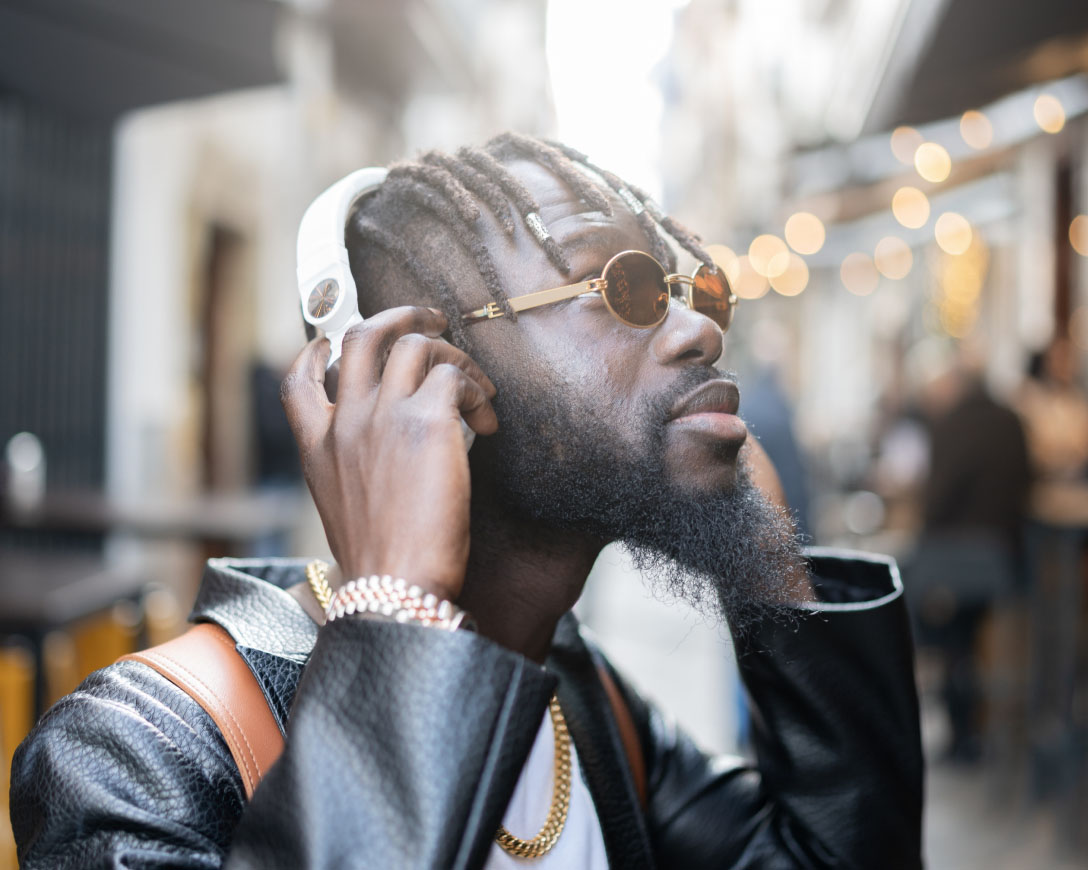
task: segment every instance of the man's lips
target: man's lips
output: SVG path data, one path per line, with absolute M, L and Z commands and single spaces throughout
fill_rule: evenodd
M 683 427 L 690 432 L 696 432 L 715 441 L 743 443 L 747 436 L 747 429 L 743 421 L 736 415 L 739 408 L 739 390 L 733 381 L 725 379 L 715 379 L 704 383 L 681 398 L 670 412 L 669 422 Z
M 698 414 L 720 414 L 737 415 L 740 399 L 738 387 L 733 381 L 722 378 L 705 382 L 681 398 L 673 407 L 669 416 L 670 421 Z

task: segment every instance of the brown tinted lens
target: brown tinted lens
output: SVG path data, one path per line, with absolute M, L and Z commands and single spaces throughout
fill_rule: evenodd
M 664 281 L 665 273 L 660 264 L 649 255 L 639 252 L 628 252 L 618 256 L 607 266 L 603 276 L 606 280 L 604 296 L 611 310 L 627 324 L 638 327 L 649 327 L 660 323 L 668 313 L 669 293 Z
M 694 277 L 694 284 L 692 288 L 692 302 L 694 310 L 711 318 L 724 332 L 728 329 L 732 319 L 734 306 L 731 300 L 732 294 L 724 273 L 719 269 L 712 270 L 704 265 L 699 268 Z

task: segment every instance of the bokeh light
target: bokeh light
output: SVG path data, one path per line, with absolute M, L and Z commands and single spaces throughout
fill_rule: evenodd
M 1088 215 L 1081 214 L 1074 218 L 1070 226 L 1069 235 L 1070 242 L 1075 251 L 1080 255 L 1088 257 Z
M 722 244 L 710 244 L 705 247 L 706 252 L 710 255 L 715 264 L 723 271 L 731 285 L 735 285 L 739 279 L 740 272 L 739 257 L 730 247 Z
M 935 224 L 935 238 L 939 247 L 948 254 L 957 255 L 965 253 L 971 245 L 973 234 L 970 223 L 960 214 L 953 212 L 947 212 L 940 215 Z
M 905 165 L 910 166 L 914 165 L 914 155 L 920 145 L 924 142 L 924 138 L 919 131 L 914 128 L 906 126 L 902 126 L 895 129 L 892 133 L 890 139 L 891 150 L 896 158 Z
M 893 214 L 898 222 L 905 227 L 915 229 L 922 227 L 929 220 L 930 210 L 930 204 L 924 193 L 915 187 L 905 186 L 896 191 L 892 200 L 892 208 Z
M 1080 350 L 1088 350 L 1088 306 L 1081 306 L 1073 310 L 1070 316 L 1070 323 L 1069 327 L 1071 340 Z
M 881 239 L 876 245 L 874 255 L 874 263 L 878 271 L 887 278 L 897 280 L 904 278 L 911 270 L 913 263 L 913 255 L 910 247 L 901 239 L 895 236 L 889 236 Z
M 919 175 L 928 182 L 938 183 L 943 181 L 949 176 L 951 169 L 951 159 L 946 149 L 942 146 L 933 142 L 926 142 L 919 146 L 914 155 L 914 165 Z
M 961 136 L 966 144 L 973 148 L 980 150 L 987 148 L 993 143 L 993 128 L 987 116 L 978 110 L 969 110 L 963 113 L 960 122 L 960 128 Z
M 940 331 L 954 338 L 963 338 L 969 335 L 977 324 L 981 307 L 981 297 L 989 262 L 989 249 L 978 235 L 973 235 L 968 248 L 962 255 L 942 254 L 938 260 L 936 274 L 937 279 L 934 298 L 938 327 Z
M 809 269 L 804 260 L 796 254 L 790 253 L 787 267 L 780 275 L 770 278 L 770 286 L 781 295 L 789 297 L 795 296 L 804 291 L 808 284 L 809 278 Z
M 1064 108 L 1058 98 L 1050 94 L 1042 94 L 1036 99 L 1033 111 L 1035 120 L 1041 129 L 1048 133 L 1054 134 L 1060 132 L 1065 124 L 1066 117 Z
M 866 296 L 872 293 L 878 285 L 880 276 L 872 259 L 864 253 L 854 252 L 845 257 L 840 268 L 840 275 L 843 285 L 852 293 L 859 296 Z
M 798 254 L 809 255 L 814 254 L 820 250 L 825 242 L 826 232 L 822 221 L 814 214 L 807 212 L 799 212 L 794 214 L 785 222 L 784 234 L 787 242 Z
M 751 242 L 748 253 L 749 260 L 753 269 L 759 274 L 767 278 L 777 277 L 787 270 L 789 263 L 789 251 L 785 242 L 780 238 L 772 234 L 763 234 L 758 236 Z
M 748 255 L 738 257 L 737 266 L 737 279 L 733 284 L 733 289 L 738 298 L 752 300 L 760 298 L 767 293 L 769 286 L 767 278 L 759 273 L 754 269 Z

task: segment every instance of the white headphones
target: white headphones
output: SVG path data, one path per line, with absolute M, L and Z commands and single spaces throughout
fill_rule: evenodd
M 383 167 L 370 167 L 355 171 L 332 185 L 315 199 L 307 209 L 300 223 L 297 241 L 297 280 L 303 314 L 306 321 L 324 332 L 332 347 L 329 366 L 339 358 L 343 336 L 347 329 L 363 320 L 358 311 L 357 291 L 350 269 L 348 253 L 344 243 L 346 222 L 353 206 L 364 196 L 379 187 L 389 172 Z
M 383 183 L 388 173 L 385 167 L 370 167 L 355 171 L 332 185 L 315 199 L 306 210 L 300 223 L 297 241 L 297 280 L 303 315 L 308 323 L 321 329 L 332 345 L 328 367 L 340 358 L 344 333 L 353 325 L 363 320 L 358 310 L 357 290 L 351 271 L 345 241 L 345 227 L 352 208 L 362 197 L 376 189 Z M 467 450 L 472 445 L 475 434 L 463 419 L 461 423 Z

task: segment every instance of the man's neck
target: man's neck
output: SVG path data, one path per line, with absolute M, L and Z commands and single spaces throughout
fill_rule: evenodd
M 580 596 L 589 573 L 602 547 L 602 542 L 569 532 L 541 531 L 539 524 L 522 524 L 473 516 L 472 538 L 464 588 L 458 601 L 475 619 L 481 634 L 539 663 L 546 659 L 558 620 L 571 608 Z

